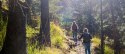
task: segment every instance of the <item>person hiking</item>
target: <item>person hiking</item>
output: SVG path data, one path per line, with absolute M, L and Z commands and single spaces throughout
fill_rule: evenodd
M 91 54 L 90 47 L 91 44 L 90 44 L 92 37 L 88 31 L 88 29 L 86 28 L 84 28 L 83 33 L 79 39 L 80 41 L 82 37 L 83 39 L 83 45 L 85 48 L 85 53 L 87 54 Z
M 73 34 L 73 39 L 76 45 L 77 45 L 77 38 L 78 26 L 75 21 L 73 21 L 71 26 L 72 36 Z

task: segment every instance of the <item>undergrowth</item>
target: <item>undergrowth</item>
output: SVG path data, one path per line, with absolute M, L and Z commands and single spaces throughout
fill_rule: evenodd
M 64 46 L 65 42 L 65 34 L 61 28 L 53 23 L 52 22 L 50 26 L 51 28 L 50 32 L 51 38 L 51 42 L 53 46 L 57 46 L 61 48 L 66 47 Z
M 64 50 L 68 48 L 68 46 L 65 42 L 65 37 L 66 39 L 65 34 L 63 31 L 63 29 L 61 29 L 61 27 L 57 25 L 55 25 L 55 24 L 51 22 L 50 27 L 51 31 L 50 29 L 51 43 L 51 47 L 42 47 L 42 49 L 39 47 L 38 46 L 37 40 L 36 42 L 32 44 L 30 40 L 28 38 L 27 41 L 27 48 L 28 54 L 63 54 L 62 50 L 64 49 Z M 28 26 L 27 27 L 27 37 L 29 38 L 31 38 L 35 35 L 32 33 L 38 32 L 38 31 Z M 31 31 L 32 31 L 32 32 L 31 33 Z
M 110 46 L 105 45 L 105 49 L 104 47 L 105 51 L 104 50 L 105 54 L 114 54 L 114 50 L 109 47 Z
M 0 14 L 0 51 L 2 48 L 3 42 L 5 38 L 6 32 L 7 22 L 5 21 L 3 21 L 1 13 Z
M 6 32 L 6 26 L 3 26 L 3 27 L 0 32 L 0 51 L 2 48 L 3 42 L 5 38 Z
M 39 32 L 39 31 L 35 29 L 30 26 L 27 25 L 26 28 L 26 32 L 27 34 L 25 35 L 29 38 L 31 38 L 35 36 L 37 32 L 38 34 Z
M 97 37 L 95 37 L 92 39 L 93 45 L 94 43 L 95 52 L 98 54 L 102 53 L 101 52 L 100 45 L 101 43 L 101 39 Z M 109 46 L 108 45 L 104 45 L 104 53 L 107 54 L 114 54 L 114 50 Z
M 93 36 L 92 41 L 96 46 L 100 46 L 98 45 L 102 42 L 101 41 L 98 37 L 94 37 Z

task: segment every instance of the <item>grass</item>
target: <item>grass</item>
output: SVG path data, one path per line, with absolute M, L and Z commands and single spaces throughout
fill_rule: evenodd
M 2 17 L 0 20 L 0 51 L 2 48 L 3 42 L 5 38 L 6 32 L 7 22 L 2 21 Z
M 37 43 L 35 44 L 28 44 L 27 50 L 28 48 L 28 54 L 61 54 L 62 52 L 60 49 L 56 48 L 52 47 L 54 48 L 50 47 L 42 47 L 42 49 L 39 48 L 41 47 L 37 47 Z
M 40 49 L 39 45 L 37 48 L 37 41 L 35 44 L 31 44 L 29 41 L 27 46 L 29 47 L 27 47 L 28 51 L 28 54 L 61 54 L 62 52 L 60 49 L 56 48 L 52 47 L 54 48 L 50 47 L 41 47 Z M 42 48 L 42 49 L 41 50 L 41 48 Z
M 6 30 L 6 26 L 3 26 L 3 28 L 0 32 L 0 51 L 2 48 L 3 42 L 5 38 Z
M 114 54 L 114 50 L 109 47 L 110 46 L 105 45 L 105 49 L 104 53 L 107 54 Z
M 34 29 L 34 28 L 31 27 L 27 25 L 26 28 L 26 34 L 27 32 L 26 36 L 29 38 L 31 38 L 37 34 L 35 33 L 39 33 L 39 31 Z
M 65 41 L 65 33 L 63 31 L 63 29 L 62 29 L 58 26 L 53 23 L 52 22 L 50 26 L 51 28 L 50 32 L 51 38 L 51 42 L 53 46 L 57 46 L 61 48 L 64 48 L 66 46 Z
M 67 49 L 68 47 L 67 43 L 65 43 L 65 34 L 63 30 L 62 28 L 61 30 L 61 27 L 57 25 L 55 25 L 55 24 L 51 22 L 50 26 L 51 30 L 50 29 L 51 43 L 51 47 L 40 47 L 42 48 L 41 50 L 39 46 L 37 46 L 37 40 L 33 45 L 29 39 L 27 39 L 27 50 L 28 54 L 63 54 L 63 50 Z M 28 26 L 27 27 L 27 37 L 30 38 L 31 38 L 35 35 L 32 33 L 36 32 L 34 33 L 38 32 L 38 31 Z M 32 32 L 31 33 L 31 31 L 32 31 Z
M 98 54 L 99 53 L 101 53 L 100 48 L 101 39 L 97 37 L 94 37 L 92 40 L 93 44 L 95 45 L 94 48 L 99 48 Z M 110 47 L 107 45 L 105 45 L 104 52 L 106 54 L 114 54 L 114 50 Z

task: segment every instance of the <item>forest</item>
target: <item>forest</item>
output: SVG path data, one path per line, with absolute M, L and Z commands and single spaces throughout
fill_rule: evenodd
M 86 48 L 84 45 L 84 37 L 81 41 L 79 38 L 83 35 L 84 31 L 84 28 L 87 28 L 89 33 L 92 37 L 92 39 L 90 39 L 90 50 L 91 54 L 125 54 L 125 0 L 0 0 L 0 54 L 86 54 Z M 76 43 L 73 36 L 74 34 L 71 27 L 74 22 L 77 24 L 77 33 L 76 38 L 77 40 Z

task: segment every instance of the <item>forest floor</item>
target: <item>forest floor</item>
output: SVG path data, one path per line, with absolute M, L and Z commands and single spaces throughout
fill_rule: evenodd
M 66 54 L 85 54 L 85 49 L 82 43 L 82 41 L 78 41 L 77 43 L 79 44 L 75 45 L 72 37 L 73 36 L 68 36 L 66 37 L 70 40 L 68 40 L 69 42 L 69 46 L 70 48 L 68 53 Z M 91 43 L 91 54 L 95 54 L 94 51 L 94 45 L 95 44 Z

